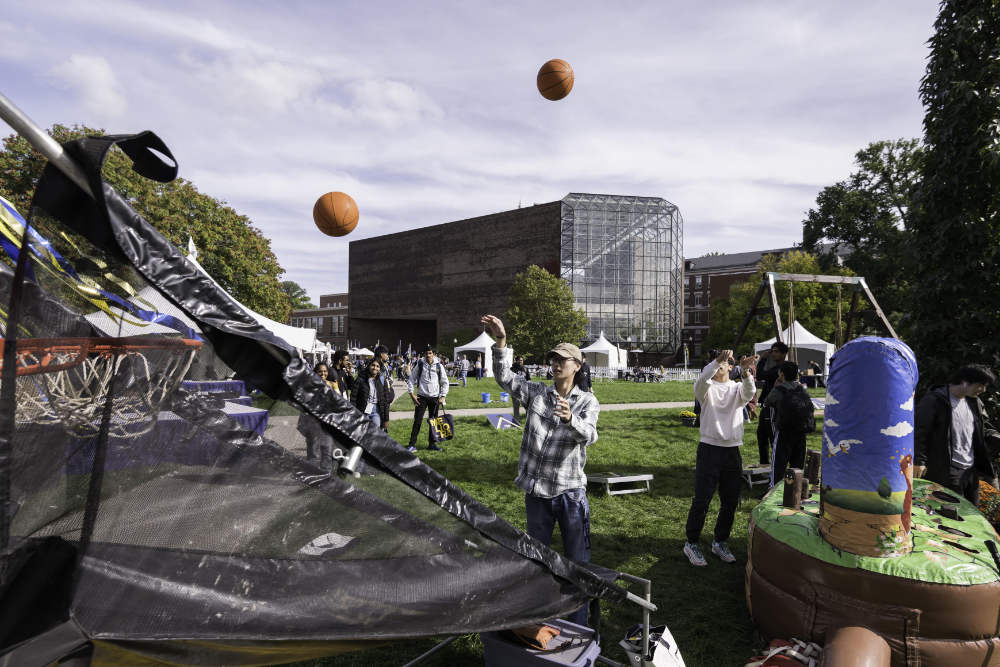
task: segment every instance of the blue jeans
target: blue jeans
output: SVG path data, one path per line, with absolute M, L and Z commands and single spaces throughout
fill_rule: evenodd
M 366 416 L 378 427 L 381 427 L 382 424 L 380 416 L 376 407 L 371 413 Z
M 563 542 L 564 555 L 571 560 L 586 563 L 590 562 L 590 533 L 589 510 L 585 489 L 580 488 L 568 490 L 552 498 L 542 498 L 526 494 L 525 498 L 527 525 L 527 533 L 547 546 L 551 546 L 551 540 L 556 521 L 558 522 Z M 588 610 L 586 605 L 566 617 L 568 621 L 587 626 Z
M 469 372 L 462 370 L 464 371 L 460 371 L 460 378 L 463 387 L 467 387 L 467 373 Z

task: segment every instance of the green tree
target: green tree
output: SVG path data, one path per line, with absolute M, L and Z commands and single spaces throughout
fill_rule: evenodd
M 246 216 L 239 214 L 225 203 L 202 193 L 190 182 L 180 178 L 166 184 L 145 179 L 134 172 L 129 158 L 117 148 L 110 152 L 103 171 L 104 179 L 175 246 L 185 249 L 189 235 L 199 248 L 199 262 L 221 286 L 243 304 L 274 320 L 285 321 L 290 311 L 288 298 L 277 279 L 283 271 L 270 247 L 270 243 Z M 15 134 L 4 138 L 0 158 L 0 194 L 6 198 L 21 212 L 27 214 L 34 188 L 45 164 L 44 158 L 35 152 L 26 140 Z M 60 143 L 87 136 L 104 135 L 104 131 L 80 126 L 68 127 L 56 124 L 48 132 Z
M 908 332 L 900 329 L 909 306 L 911 268 L 907 262 L 905 247 L 913 198 L 920 181 L 920 170 L 923 154 L 919 139 L 899 139 L 895 141 L 877 141 L 858 152 L 855 158 L 857 169 L 848 179 L 824 188 L 817 197 L 817 207 L 809 211 L 803 223 L 803 250 L 819 255 L 821 268 L 825 274 L 839 265 L 838 251 L 847 250 L 849 254 L 842 262 L 856 274 L 865 277 L 870 287 L 879 290 L 879 304 L 897 331 L 905 339 Z M 823 242 L 829 242 L 830 246 L 824 251 Z
M 566 281 L 551 274 L 539 266 L 533 265 L 516 275 L 509 294 L 508 309 L 503 317 L 509 342 L 516 352 L 537 361 L 543 360 L 545 353 L 560 342 L 578 343 L 586 334 L 587 317 L 583 310 L 575 307 L 572 290 Z
M 290 280 L 280 281 L 280 286 L 283 292 L 287 295 L 289 302 L 290 310 L 312 309 L 316 308 L 309 298 L 304 288 L 299 285 L 295 282 Z
M 818 256 L 798 251 L 792 251 L 783 256 L 767 255 L 763 258 L 755 274 L 746 281 L 732 284 L 728 298 L 713 299 L 711 305 L 711 324 L 707 347 L 723 349 L 730 347 L 750 308 L 752 300 L 767 272 L 821 274 Z M 789 292 L 791 291 L 795 317 L 806 329 L 825 340 L 834 341 L 836 337 L 838 292 L 836 286 L 828 284 L 777 281 L 775 287 L 783 328 L 789 326 Z M 754 343 L 774 337 L 773 318 L 768 314 L 755 316 L 751 321 L 736 354 L 751 354 Z M 849 306 L 850 290 L 842 290 L 841 297 L 843 317 L 842 324 L 846 325 L 846 313 Z M 852 275 L 851 270 L 841 267 L 834 267 L 828 270 L 829 275 Z M 769 297 L 766 293 L 758 306 L 764 307 L 769 304 Z
M 949 372 L 962 364 L 976 362 L 1000 368 L 1000 338 L 997 326 L 1000 309 L 1000 59 L 1000 2 L 996 0 L 943 0 L 930 43 L 931 53 L 919 93 L 925 106 L 923 179 L 912 224 L 911 249 L 915 270 L 912 294 L 912 321 L 909 342 L 918 357 L 922 385 L 944 382 Z M 993 393 L 993 415 L 1000 413 Z

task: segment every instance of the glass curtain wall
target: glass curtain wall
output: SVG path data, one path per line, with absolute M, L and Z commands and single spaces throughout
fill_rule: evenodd
M 683 221 L 677 206 L 661 198 L 571 193 L 562 200 L 560 273 L 572 288 L 577 305 L 584 309 L 588 317 L 587 340 L 592 343 L 603 332 L 608 340 L 623 347 L 655 353 L 673 353 L 679 346 L 682 323 Z

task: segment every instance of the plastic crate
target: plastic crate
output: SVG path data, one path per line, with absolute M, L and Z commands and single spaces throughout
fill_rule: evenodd
M 551 667 L 556 664 L 573 667 L 591 667 L 600 653 L 600 646 L 594 640 L 594 630 L 558 618 L 544 624 L 557 628 L 561 633 L 549 643 L 553 648 L 546 650 L 533 649 L 505 632 L 490 632 L 481 634 L 484 647 L 485 667 Z

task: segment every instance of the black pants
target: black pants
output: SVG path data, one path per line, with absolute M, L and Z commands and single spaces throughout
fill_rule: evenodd
M 409 442 L 409 446 L 415 446 L 419 434 L 426 410 L 428 418 L 435 418 L 438 416 L 439 404 L 436 398 L 429 398 L 419 395 L 414 410 L 414 419 Z M 428 428 L 428 444 L 433 444 L 431 437 L 430 428 Z
M 698 543 L 710 503 L 717 487 L 721 505 L 714 529 L 714 539 L 718 542 L 726 541 L 729 536 L 740 499 L 742 479 L 742 461 L 739 447 L 721 447 L 699 442 L 697 453 L 695 479 L 695 493 L 687 519 L 686 528 L 687 542 Z
M 952 467 L 949 472 L 949 481 L 943 485 L 960 494 L 978 507 L 979 499 L 979 475 L 977 470 L 973 467 L 964 469 Z
M 761 465 L 767 465 L 771 460 L 770 455 L 772 444 L 773 434 L 771 417 L 772 409 L 768 407 L 761 406 L 758 419 L 757 434 L 759 461 Z
M 775 431 L 774 437 L 773 464 L 771 475 L 771 486 L 781 482 L 784 478 L 786 468 L 796 468 L 804 470 L 805 465 L 806 437 L 805 433 L 796 433 Z

